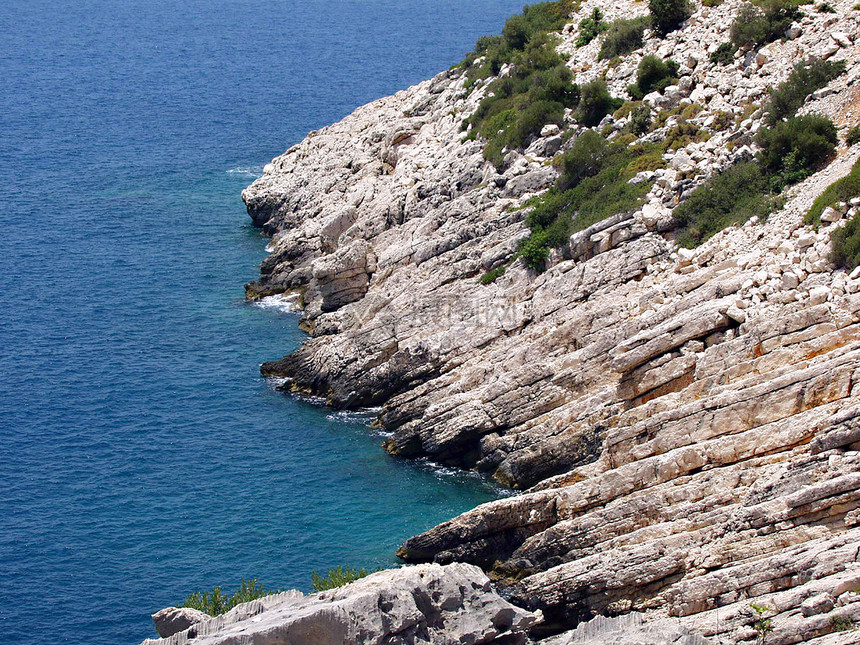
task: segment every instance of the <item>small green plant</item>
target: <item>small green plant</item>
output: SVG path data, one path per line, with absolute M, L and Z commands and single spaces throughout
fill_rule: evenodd
M 637 68 L 637 83 L 629 87 L 628 91 L 635 100 L 641 100 L 646 94 L 656 91 L 662 93 L 665 88 L 677 82 L 678 64 L 671 60 L 664 61 L 654 55 L 646 55 L 640 62 Z
M 610 94 L 606 82 L 599 79 L 586 84 L 581 87 L 581 92 L 578 109 L 574 112 L 577 120 L 581 123 L 589 127 L 595 126 L 608 114 L 612 113 L 623 104 L 623 100 L 613 98 Z
M 607 25 L 603 21 L 603 16 L 602 12 L 599 8 L 595 7 L 589 16 L 580 21 L 579 26 L 579 36 L 576 42 L 576 47 L 582 47 L 588 44 L 607 29 Z
M 648 24 L 648 19 L 644 17 L 630 19 L 620 19 L 609 23 L 598 56 L 599 60 L 611 59 L 624 56 L 643 46 L 644 42 L 644 32 Z
M 726 65 L 732 63 L 736 52 L 738 48 L 733 42 L 723 42 L 710 56 L 710 61 L 715 64 Z
M 796 183 L 811 175 L 833 156 L 837 139 L 836 126 L 827 117 L 811 114 L 780 121 L 772 128 L 762 128 L 756 138 L 756 142 L 762 147 L 759 158 L 766 171 L 774 176 L 772 186 L 777 192 L 782 186 Z
M 800 17 L 800 13 L 795 2 L 783 0 L 761 0 L 758 7 L 747 2 L 743 5 L 731 27 L 730 36 L 732 43 L 738 47 L 751 47 L 756 48 L 784 37 L 786 30 L 790 27 L 791 23 Z
M 843 617 L 836 617 L 836 616 L 832 618 L 832 623 L 833 627 L 836 632 L 840 632 L 853 631 L 856 627 L 853 620 L 849 618 Z
M 679 28 L 684 21 L 692 14 L 692 7 L 689 0 L 649 0 L 649 7 L 651 18 L 652 26 L 657 34 L 663 36 Z
M 758 164 L 750 161 L 735 164 L 698 187 L 675 210 L 673 215 L 680 229 L 678 243 L 686 247 L 696 247 L 727 226 L 743 223 L 753 216 L 765 217 L 773 209 L 773 200 L 769 192 L 769 179 Z
M 565 152 L 560 163 L 562 172 L 556 184 L 544 195 L 530 201 L 528 205 L 533 207 L 525 222 L 531 231 L 530 236 L 522 241 L 519 250 L 521 257 L 529 267 L 539 272 L 543 270 L 550 248 L 564 246 L 571 234 L 615 214 L 636 209 L 651 186 L 651 182 L 629 183 L 638 171 L 631 168 L 635 161 L 649 156 L 651 163 L 658 163 L 653 155 L 660 150 L 658 145 L 652 144 L 630 146 L 608 141 L 594 130 L 588 130 L 577 138 L 569 150 Z
M 850 129 L 846 135 L 845 138 L 846 145 L 852 146 L 860 142 L 860 125 L 856 125 Z
M 377 569 L 373 572 L 366 569 L 354 569 L 350 567 L 339 566 L 329 570 L 325 576 L 319 575 L 316 570 L 312 571 L 312 588 L 317 592 L 328 590 L 340 587 L 360 579 L 376 571 L 380 571 L 383 569 Z
M 839 202 L 845 202 L 860 195 L 860 160 L 854 164 L 849 174 L 828 186 L 814 202 L 812 206 L 806 214 L 804 220 L 806 224 L 816 225 L 820 223 L 820 216 L 826 207 Z
M 772 125 L 795 114 L 810 94 L 826 85 L 845 71 L 845 63 L 841 61 L 837 62 L 826 61 L 813 57 L 796 64 L 786 81 L 781 84 L 771 91 L 770 98 L 766 106 L 765 121 L 768 125 Z
M 821 13 L 836 13 L 836 10 L 829 4 L 825 2 L 818 5 L 817 10 Z
M 489 270 L 482 275 L 480 279 L 481 283 L 485 285 L 488 285 L 494 282 L 505 273 L 506 269 L 506 265 L 501 265 L 493 269 Z
M 212 592 L 196 592 L 189 595 L 181 606 L 196 609 L 212 616 L 217 616 L 226 612 L 239 604 L 270 595 L 277 592 L 268 591 L 255 578 L 250 580 L 242 580 L 240 585 L 231 596 L 225 596 L 220 586 L 213 587 Z
M 545 264 L 549 254 L 549 248 L 547 242 L 547 235 L 545 231 L 533 231 L 530 235 L 519 243 L 519 254 L 523 259 L 524 263 L 533 270 L 539 273 L 545 271 Z
M 764 615 L 771 610 L 768 607 L 751 603 L 750 606 L 754 611 L 758 619 L 754 622 L 753 627 L 758 635 L 758 643 L 761 645 L 765 645 L 766 641 L 768 635 L 773 632 L 773 626 L 770 618 L 765 618 Z
M 573 7 L 572 1 L 565 0 L 556 2 L 545 2 L 525 7 L 523 13 L 508 20 L 500 36 L 484 37 L 478 40 L 475 51 L 469 54 L 461 65 L 466 70 L 467 86 L 499 74 L 503 65 L 511 64 L 511 72 L 503 78 L 497 78 L 488 86 L 486 95 L 473 115 L 464 121 L 464 129 L 472 128 L 469 137 L 474 138 L 481 137 L 485 139 L 484 156 L 497 167 L 502 167 L 505 149 L 522 148 L 548 123 L 563 125 L 565 109 L 576 107 L 579 101 L 579 87 L 572 83 L 572 74 L 556 50 L 557 38 L 553 33 L 564 25 Z
M 852 270 L 860 264 L 860 218 L 856 214 L 842 227 L 834 230 L 831 234 L 831 239 L 833 247 L 831 259 L 834 263 L 847 269 Z

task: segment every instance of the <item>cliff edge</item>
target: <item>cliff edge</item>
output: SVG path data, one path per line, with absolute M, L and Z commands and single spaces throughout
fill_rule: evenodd
M 273 161 L 242 195 L 251 216 L 273 239 L 258 282 L 247 285 L 248 298 L 298 293 L 309 338 L 298 351 L 261 368 L 289 390 L 323 396 L 335 407 L 383 406 L 379 422 L 393 433 L 385 448 L 394 454 L 478 469 L 523 493 L 481 506 L 406 542 L 399 554 L 409 562 L 472 562 L 488 572 L 515 603 L 545 616 L 533 637 L 558 633 L 596 617 L 642 612 L 646 622 L 667 620 L 715 643 L 856 643 L 860 613 L 860 274 L 833 263 L 831 233 L 856 217 L 860 199 L 836 203 L 816 222 L 807 213 L 826 188 L 851 172 L 860 154 L 860 144 L 846 145 L 843 137 L 860 119 L 859 14 L 852 1 L 802 6 L 781 38 L 718 56 L 746 2 L 696 3 L 680 28 L 660 37 L 649 27 L 632 52 L 601 58 L 602 36 L 583 44 L 581 22 L 599 8 L 606 24 L 648 15 L 645 3 L 616 0 L 606 6 L 589 0 L 576 7 L 555 43 L 577 85 L 603 80 L 612 96 L 630 100 L 588 129 L 574 110 L 490 161 L 482 137 L 462 129 L 512 68 L 476 80 L 462 67 L 359 109 L 337 124 L 320 129 Z M 803 99 L 797 115 L 817 114 L 832 120 L 841 135 L 837 149 L 809 177 L 787 180 L 774 212 L 726 227 L 691 249 L 679 247 L 678 208 L 709 182 L 760 153 L 769 97 L 805 59 L 845 64 L 841 71 Z M 658 156 L 626 183 L 641 187 L 635 205 L 575 230 L 548 251 L 538 274 L 523 252 L 523 240 L 534 234 L 535 197 L 557 191 L 570 169 L 561 162 L 588 130 L 623 146 L 662 146 Z M 649 55 L 673 61 L 670 84 L 634 99 L 632 87 Z M 648 117 L 646 128 L 631 128 L 635 109 Z

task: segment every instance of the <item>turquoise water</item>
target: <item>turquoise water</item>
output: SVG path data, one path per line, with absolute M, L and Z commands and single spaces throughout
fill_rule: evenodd
M 197 589 L 236 585 L 241 577 L 258 577 L 271 587 L 308 589 L 311 572 L 339 564 L 371 567 L 395 564 L 394 551 L 402 540 L 500 493 L 478 478 L 386 457 L 366 415 L 338 414 L 277 392 L 258 375 L 258 363 L 280 356 L 303 342 L 294 314 L 245 304 L 241 284 L 256 277 L 266 242 L 250 225 L 238 195 L 264 164 L 313 129 L 342 117 L 358 105 L 419 81 L 459 60 L 480 34 L 496 32 L 521 3 L 508 0 L 151 1 L 93 0 L 65 3 L 41 0 L 6 0 L 0 7 L 0 195 L 3 223 L 0 251 L 0 630 L 6 643 L 134 643 L 153 633 L 149 614 Z

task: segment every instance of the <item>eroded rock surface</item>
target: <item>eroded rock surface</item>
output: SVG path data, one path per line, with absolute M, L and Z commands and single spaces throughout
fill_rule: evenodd
M 527 631 L 541 617 L 509 604 L 492 590 L 489 579 L 477 567 L 465 564 L 434 565 L 408 567 L 380 572 L 340 588 L 307 596 L 295 591 L 286 592 L 240 605 L 223 615 L 194 625 L 170 638 L 144 641 L 144 645 L 305 645 L 445 645 L 502 643 L 508 645 L 525 644 Z
M 547 619 L 538 635 L 561 631 L 596 616 L 642 611 L 649 620 L 669 618 L 716 643 L 751 643 L 758 637 L 753 601 L 764 607 L 774 629 L 767 643 L 853 643 L 856 635 L 842 629 L 860 621 L 860 275 L 831 265 L 829 233 L 857 211 L 857 204 L 831 209 L 818 230 L 803 225 L 803 215 L 826 186 L 849 171 L 860 149 L 840 147 L 837 160 L 787 193 L 785 208 L 768 218 L 725 230 L 692 252 L 674 245 L 671 210 L 700 182 L 755 151 L 754 134 L 762 126 L 761 113 L 745 109 L 787 77 L 793 63 L 808 55 L 847 61 L 847 72 L 810 98 L 801 111 L 826 114 L 845 132 L 860 116 L 858 17 L 851 2 L 833 3 L 836 14 L 808 10 L 786 39 L 738 56 L 728 67 L 709 63 L 709 55 L 725 40 L 740 3 L 728 0 L 717 7 L 698 7 L 683 28 L 614 63 L 597 60 L 598 42 L 576 49 L 577 24 L 597 4 L 585 1 L 561 36 L 579 83 L 604 74 L 614 95 L 623 95 L 643 54 L 671 55 L 680 64 L 678 85 L 645 100 L 664 109 L 696 101 L 703 109 L 691 120 L 712 135 L 666 155 L 667 167 L 647 175 L 655 181 L 642 207 L 593 225 L 551 256 L 547 272 L 537 276 L 514 258 L 517 242 L 526 234 L 524 201 L 551 185 L 556 173 L 547 156 L 567 146 L 549 129 L 525 151 L 508 153 L 502 173 L 483 160 L 480 142 L 464 140 L 459 124 L 476 108 L 486 84 L 469 93 L 455 70 L 360 109 L 339 123 L 314 133 L 268 166 L 264 175 L 242 194 L 253 218 L 273 236 L 272 250 L 248 296 L 287 291 L 300 293 L 310 339 L 292 355 L 263 366 L 264 374 L 281 378 L 293 390 L 324 396 L 334 406 L 382 405 L 381 423 L 393 433 L 386 448 L 398 456 L 421 456 L 483 471 L 526 493 L 487 504 L 407 541 L 400 554 L 409 561 L 472 562 L 494 573 L 521 605 L 542 609 Z M 643 14 L 645 5 L 621 1 L 600 5 L 608 19 Z M 505 273 L 491 284 L 481 284 L 481 274 L 509 262 Z M 625 121 L 607 117 L 600 127 L 620 133 Z

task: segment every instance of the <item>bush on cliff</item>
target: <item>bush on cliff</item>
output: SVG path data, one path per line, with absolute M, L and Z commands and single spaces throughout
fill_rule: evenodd
M 348 567 L 339 566 L 329 570 L 325 576 L 321 576 L 314 570 L 312 573 L 312 588 L 317 592 L 328 590 L 340 587 L 367 576 L 371 573 L 382 570 L 381 568 L 374 571 L 370 571 L 366 569 L 355 569 Z
M 607 30 L 607 25 L 603 20 L 603 16 L 602 12 L 599 8 L 595 7 L 590 15 L 579 22 L 579 36 L 576 42 L 576 47 L 582 47 L 588 44 L 601 33 Z
M 860 265 L 860 218 L 856 214 L 843 227 L 835 229 L 831 234 L 833 249 L 831 259 L 834 263 L 847 269 L 852 270 Z
M 255 578 L 250 580 L 242 580 L 238 589 L 230 596 L 225 596 L 222 592 L 222 587 L 216 585 L 211 592 L 196 592 L 189 595 L 181 606 L 196 609 L 212 616 L 217 616 L 226 612 L 239 604 L 270 595 L 277 592 L 269 591 Z
M 786 81 L 772 90 L 765 112 L 765 122 L 771 126 L 780 121 L 793 116 L 804 103 L 809 95 L 826 85 L 845 71 L 845 63 L 841 61 L 837 62 L 820 60 L 814 57 L 796 64 Z
M 644 42 L 643 36 L 648 23 L 648 18 L 643 17 L 632 19 L 620 19 L 609 23 L 598 56 L 600 60 L 609 59 L 628 54 L 643 46 Z
M 627 183 L 637 172 L 630 168 L 637 160 L 654 153 L 655 144 L 631 146 L 610 142 L 592 129 L 582 134 L 562 157 L 560 163 L 562 172 L 556 184 L 544 195 L 529 202 L 532 209 L 525 222 L 532 232 L 520 245 L 520 254 L 528 266 L 537 271 L 543 270 L 550 248 L 564 246 L 572 234 L 608 217 L 637 208 L 651 186 L 651 182 Z
M 658 56 L 646 55 L 640 62 L 637 69 L 637 83 L 628 87 L 628 93 L 636 100 L 641 100 L 646 94 L 656 91 L 662 93 L 665 88 L 676 82 L 679 65 L 671 60 L 662 61 Z
M 652 26 L 658 35 L 665 35 L 679 28 L 684 21 L 691 15 L 692 11 L 691 3 L 687 0 L 649 0 L 649 7 Z
M 464 122 L 464 128 L 472 127 L 470 136 L 486 138 L 484 156 L 498 167 L 502 165 L 505 148 L 523 148 L 549 123 L 563 125 L 565 109 L 576 107 L 579 102 L 579 87 L 572 83 L 572 75 L 555 49 L 558 40 L 551 32 L 560 29 L 565 23 L 572 9 L 572 3 L 565 1 L 542 3 L 525 7 L 523 14 L 512 18 L 506 24 L 501 36 L 479 38 L 475 51 L 468 55 L 463 65 L 466 69 L 468 85 L 479 79 L 499 74 L 503 65 L 510 64 L 511 70 L 505 77 L 494 80 L 487 89 L 487 94 L 474 114 Z
M 606 82 L 598 79 L 582 86 L 579 104 L 575 116 L 580 123 L 589 127 L 596 126 L 608 114 L 612 113 L 623 104 L 623 100 L 614 98 L 610 94 Z
M 673 216 L 680 229 L 678 241 L 682 246 L 693 247 L 702 243 L 719 231 L 731 225 L 742 223 L 754 215 L 764 217 L 771 211 L 773 202 L 769 192 L 770 180 L 757 163 L 750 161 L 735 164 L 698 187 L 674 211 Z
M 756 142 L 762 147 L 759 157 L 765 170 L 773 176 L 772 187 L 777 192 L 784 186 L 796 183 L 816 172 L 834 154 L 837 141 L 837 131 L 833 122 L 822 116 L 812 114 L 793 118 L 778 123 L 772 128 L 762 128 L 756 138 Z
M 748 3 L 742 6 L 736 18 L 732 24 L 730 33 L 731 41 L 736 47 L 749 47 L 756 48 L 784 37 L 792 22 L 800 18 L 800 13 L 795 3 L 782 0 L 765 0 L 758 6 Z
M 812 206 L 806 214 L 804 220 L 806 224 L 817 224 L 821 222 L 820 217 L 825 208 L 839 202 L 846 202 L 852 198 L 860 196 L 860 160 L 854 164 L 849 174 L 828 186 L 814 202 Z

